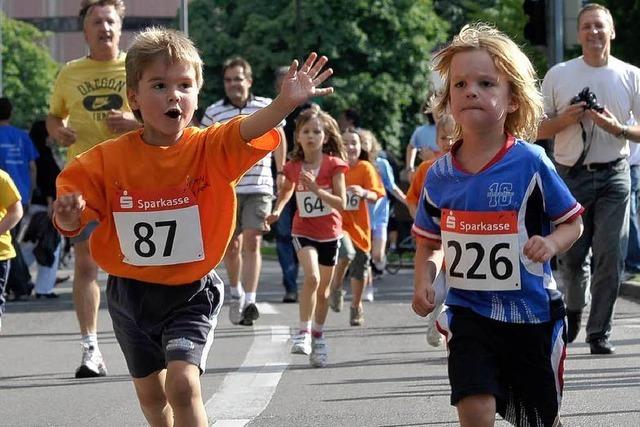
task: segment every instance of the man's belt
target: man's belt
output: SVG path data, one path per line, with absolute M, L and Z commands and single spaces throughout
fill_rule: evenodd
M 624 157 L 613 160 L 613 161 L 610 162 L 600 163 L 594 163 L 584 164 L 583 163 L 582 168 L 587 170 L 591 172 L 596 171 L 607 170 L 612 168 L 619 164 L 620 162 L 625 161 Z

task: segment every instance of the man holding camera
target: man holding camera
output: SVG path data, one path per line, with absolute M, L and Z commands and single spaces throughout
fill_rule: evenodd
M 591 354 L 611 354 L 616 350 L 609 341 L 614 307 L 623 273 L 628 238 L 630 179 L 628 162 L 629 150 L 628 141 L 640 142 L 640 126 L 628 126 L 632 116 L 640 118 L 640 70 L 610 55 L 611 40 L 616 38 L 612 16 L 609 10 L 599 4 L 587 4 L 578 13 L 578 40 L 582 48 L 583 56 L 555 65 L 545 76 L 542 86 L 547 117 L 540 125 L 538 139 L 555 138 L 554 155 L 558 171 L 576 198 L 586 208 L 583 215 L 584 233 L 568 252 L 558 257 L 558 268 L 564 288 L 567 309 L 568 341 L 573 342 L 580 331 L 582 310 L 586 305 L 591 290 L 591 308 L 586 327 L 586 340 L 590 345 Z

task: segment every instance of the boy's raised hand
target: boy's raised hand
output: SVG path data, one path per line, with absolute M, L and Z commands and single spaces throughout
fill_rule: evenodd
M 80 193 L 70 193 L 58 197 L 53 203 L 53 209 L 55 220 L 59 227 L 66 230 L 71 231 L 78 229 L 80 225 L 80 216 L 86 205 L 86 202 Z
M 333 87 L 320 88 L 319 86 L 328 78 L 332 75 L 333 71 L 330 67 L 322 71 L 329 58 L 323 56 L 319 57 L 315 52 L 312 52 L 302 66 L 298 70 L 298 61 L 294 60 L 291 65 L 286 76 L 283 80 L 280 92 L 282 99 L 288 103 L 292 109 L 303 103 L 312 97 L 323 96 L 333 93 Z

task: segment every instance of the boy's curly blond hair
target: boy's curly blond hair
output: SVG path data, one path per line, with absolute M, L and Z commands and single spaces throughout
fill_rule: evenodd
M 529 59 L 513 41 L 506 35 L 492 26 L 480 23 L 464 26 L 449 45 L 437 53 L 434 58 L 434 70 L 440 73 L 444 81 L 444 88 L 435 98 L 433 106 L 434 114 L 438 116 L 450 112 L 450 69 L 453 56 L 458 53 L 471 50 L 482 49 L 488 52 L 498 70 L 506 76 L 509 83 L 511 95 L 518 106 L 517 110 L 507 115 L 504 127 L 506 132 L 525 140 L 535 140 L 539 123 L 543 116 L 543 102 L 542 95 L 538 87 L 538 80 L 534 69 Z M 455 134 L 456 138 L 461 138 L 461 130 L 460 125 L 456 124 Z

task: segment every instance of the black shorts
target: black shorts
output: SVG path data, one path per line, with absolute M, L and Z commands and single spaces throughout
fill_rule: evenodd
M 293 236 L 292 241 L 293 245 L 297 253 L 302 247 L 310 246 L 316 249 L 318 256 L 318 264 L 324 266 L 334 266 L 337 264 L 339 244 L 340 240 L 335 240 L 322 242 L 299 236 Z
M 206 364 L 206 360 L 212 345 L 217 318 L 224 298 L 224 285 L 214 270 L 202 279 L 188 284 L 176 286 L 159 285 L 109 275 L 107 283 L 107 303 L 116 338 L 123 352 L 131 377 L 142 378 L 165 368 L 170 361 L 179 360 L 198 366 L 203 374 Z
M 452 390 L 451 404 L 455 406 L 461 399 L 473 395 L 490 394 L 495 396 L 498 413 L 506 420 L 516 426 L 552 426 L 558 414 L 562 397 L 564 362 L 566 354 L 566 336 L 564 319 L 538 324 L 517 324 L 500 322 L 479 315 L 469 309 L 453 306 L 444 311 L 438 318 L 437 327 L 447 338 L 449 378 Z

